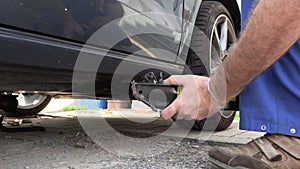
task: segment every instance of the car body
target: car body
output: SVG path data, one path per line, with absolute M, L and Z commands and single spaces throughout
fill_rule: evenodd
M 24 96 L 31 101 L 42 95 L 58 98 L 92 98 L 105 99 L 123 97 L 119 95 L 119 84 L 123 85 L 122 91 L 129 89 L 130 81 L 143 76 L 150 71 L 164 72 L 168 75 L 173 74 L 184 74 L 193 33 L 199 10 L 204 1 L 198 0 L 54 0 L 48 1 L 34 0 L 1 0 L 0 13 L 0 67 L 1 71 L 0 92 L 5 95 L 16 93 Z M 226 8 L 231 16 L 236 34 L 240 31 L 240 2 L 233 0 L 215 0 Z M 122 66 L 130 70 L 129 73 L 123 70 Z M 116 92 L 112 91 L 116 82 Z
M 177 21 L 178 26 L 163 25 L 151 17 L 148 22 L 153 21 L 158 25 L 156 32 L 162 32 L 158 28 L 171 30 L 177 33 L 173 40 L 168 39 L 165 41 L 152 37 L 151 41 L 145 40 L 143 45 L 147 48 L 154 47 L 157 43 L 164 42 L 169 45 L 159 44 L 159 46 L 164 45 L 163 49 L 174 53 L 176 57 L 180 57 L 183 61 L 187 56 L 181 53 L 182 49 L 181 42 L 189 40 L 188 34 L 192 33 L 192 28 L 187 22 L 193 23 L 201 2 L 197 0 L 190 1 L 176 0 L 153 0 L 149 1 L 135 0 L 113 1 L 99 0 L 98 3 L 104 3 L 102 15 L 99 11 L 99 18 L 103 15 L 108 18 L 99 25 L 95 26 L 87 22 L 86 18 L 96 15 L 95 8 L 91 3 L 95 1 L 64 1 L 56 0 L 57 3 L 45 1 L 15 0 L 17 1 L 1 0 L 0 19 L 1 26 L 0 31 L 0 47 L 1 53 L 0 60 L 2 75 L 0 87 L 1 92 L 12 92 L 35 93 L 47 94 L 59 97 L 62 96 L 70 95 L 72 91 L 72 78 L 74 67 L 80 51 L 90 36 L 103 26 L 116 19 L 123 17 L 125 11 L 129 11 L 127 15 L 131 15 L 136 13 L 157 12 L 166 13 L 182 19 Z M 73 16 L 79 24 L 94 27 L 78 36 L 73 30 L 63 30 L 63 21 L 57 13 L 59 9 L 64 13 L 68 9 L 73 12 Z M 168 66 L 174 74 L 182 74 L 184 67 L 182 63 L 177 62 L 178 58 L 159 58 L 153 59 L 146 56 L 147 60 L 145 63 L 152 62 L 160 66 Z M 127 54 L 132 52 L 131 44 L 126 49 L 126 43 L 120 53 L 116 52 L 113 59 L 109 60 L 111 68 L 104 68 L 106 72 L 99 70 L 99 73 L 113 74 L 114 69 L 119 62 L 123 59 L 123 51 Z M 110 76 L 97 79 L 101 82 L 97 88 L 97 96 L 110 96 Z M 114 14 L 109 13 L 109 8 L 115 9 Z M 100 46 L 98 55 L 102 55 Z M 146 20 L 146 16 L 140 20 Z M 238 17 L 236 23 L 240 22 Z M 106 8 L 105 3 L 109 3 Z M 136 65 L 141 63 L 131 63 Z M 227 6 L 231 5 L 229 2 Z

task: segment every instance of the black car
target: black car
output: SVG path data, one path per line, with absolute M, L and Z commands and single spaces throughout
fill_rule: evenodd
M 7 111 L 9 115 L 29 115 L 35 114 L 42 110 L 52 98 L 62 98 L 133 99 L 130 90 L 130 84 L 131 80 L 143 81 L 143 77 L 150 72 L 158 73 L 164 72 L 164 78 L 172 74 L 184 74 L 211 75 L 219 64 L 226 56 L 240 30 L 240 14 L 239 3 L 235 0 L 218 0 L 214 1 L 188 0 L 51 0 L 47 1 L 37 0 L 1 0 L 0 13 L 0 65 L 1 73 L 0 88 L 1 94 L 0 98 L 1 102 L 0 107 Z M 226 128 L 231 124 L 234 114 L 230 113 L 228 117 L 222 116 L 218 130 Z M 198 129 L 202 129 L 203 121 L 197 121 L 194 127 Z

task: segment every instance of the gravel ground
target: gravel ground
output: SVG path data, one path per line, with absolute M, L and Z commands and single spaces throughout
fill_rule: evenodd
M 174 138 L 174 142 L 171 138 L 168 143 L 174 145 L 168 151 L 157 155 L 142 157 L 119 156 L 105 150 L 93 142 L 82 129 L 77 119 L 75 118 L 62 118 L 30 119 L 31 123 L 28 124 L 41 125 L 45 127 L 45 131 L 27 132 L 0 132 L 0 149 L 1 153 L 0 158 L 0 169 L 31 169 L 52 168 L 73 169 L 86 168 L 90 169 L 109 168 L 178 168 L 210 168 L 207 152 L 211 147 L 211 145 L 207 143 L 200 143 L 195 140 L 188 139 L 184 139 L 179 142 Z M 158 142 L 159 146 L 164 146 L 162 142 Z M 121 145 L 123 140 L 118 140 Z M 134 134 L 138 137 L 138 133 Z

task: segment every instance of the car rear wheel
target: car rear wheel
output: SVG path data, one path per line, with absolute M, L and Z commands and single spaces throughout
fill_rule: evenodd
M 229 12 L 227 10 L 221 3 L 214 1 L 203 1 L 197 16 L 195 27 L 190 45 L 193 50 L 189 50 L 187 61 L 187 64 L 190 70 L 193 74 L 204 76 L 210 76 L 214 74 L 218 67 L 221 63 L 226 57 L 229 51 L 231 46 L 235 43 L 236 39 L 236 33 L 232 19 Z M 233 120 L 235 115 L 235 111 L 225 111 L 221 113 L 217 113 L 213 116 L 207 119 L 196 121 L 177 120 L 176 123 L 186 126 L 190 126 L 192 125 L 187 123 L 192 123 L 193 129 L 200 130 L 204 129 L 207 130 L 214 130 L 218 131 L 223 130 L 229 127 Z M 209 121 L 205 127 L 204 127 L 205 121 Z M 213 124 L 214 122 L 218 122 L 218 124 Z
M 30 115 L 35 115 L 37 114 L 45 108 L 51 100 L 52 97 L 47 95 L 32 94 L 28 94 L 24 93 L 26 94 L 18 94 L 18 97 L 16 98 L 18 101 L 18 106 L 16 112 L 17 113 L 8 113 L 7 116 L 14 116 L 16 117 Z

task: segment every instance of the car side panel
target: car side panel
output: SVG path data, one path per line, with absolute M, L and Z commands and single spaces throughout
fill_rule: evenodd
M 79 54 L 83 52 L 94 57 L 104 58 L 101 63 L 99 69 L 97 70 L 96 89 L 97 96 L 109 96 L 110 92 L 110 84 L 114 73 L 117 68 L 124 60 L 129 67 L 149 68 L 166 70 L 172 74 L 178 74 L 182 72 L 183 66 L 174 63 L 177 56 L 179 42 L 177 38 L 181 36 L 180 17 L 179 15 L 176 22 L 161 22 L 160 18 L 156 18 L 151 15 L 147 15 L 147 13 L 157 9 L 161 12 L 180 15 L 179 9 L 183 6 L 178 3 L 183 1 L 173 0 L 169 6 L 162 6 L 167 4 L 163 0 L 159 1 L 153 1 L 157 6 L 161 5 L 161 9 L 158 8 L 136 8 L 136 4 L 151 5 L 150 1 L 146 4 L 141 1 L 103 1 L 104 9 L 115 9 L 104 15 L 97 13 L 99 23 L 95 18 L 85 20 L 82 19 L 92 14 L 87 10 L 83 11 L 78 7 L 84 7 L 93 9 L 93 4 L 89 4 L 70 6 L 62 4 L 81 3 L 85 3 L 88 1 L 62 1 L 58 0 L 48 1 L 41 1 L 19 0 L 14 1 L 2 0 L 2 4 L 0 8 L 0 22 L 1 26 L 0 31 L 0 61 L 2 76 L 0 83 L 0 91 L 20 91 L 40 93 L 66 94 L 72 91 L 72 80 L 73 73 Z M 126 12 L 126 16 L 134 14 L 139 16 L 131 27 L 124 23 L 133 23 L 123 18 L 116 23 L 114 28 L 119 32 L 113 32 L 117 37 L 119 33 L 128 37 L 113 46 L 102 46 L 90 40 L 90 37 L 103 26 L 124 14 Z M 139 34 L 138 30 L 134 29 L 137 26 L 145 26 L 148 30 L 150 25 L 154 32 L 159 32 L 162 30 L 169 30 L 166 37 L 154 35 L 147 35 Z M 145 51 L 144 48 L 159 48 L 174 54 L 169 57 L 160 56 L 158 52 L 155 59 Z M 74 13 L 73 19 L 82 17 L 81 19 L 73 21 L 69 20 L 68 16 L 73 12 L 82 11 L 82 13 Z M 95 83 L 95 79 L 87 79 L 88 83 Z M 82 25 L 83 33 L 75 28 Z M 109 47 L 112 47 L 114 52 L 107 53 Z M 128 59 L 128 55 L 133 55 L 134 59 Z M 168 46 L 159 45 L 161 41 Z M 132 43 L 133 38 L 139 45 Z M 101 1 L 97 1 L 98 5 L 101 5 Z M 128 38 L 132 34 L 138 34 L 129 38 Z M 92 21 L 98 24 L 93 26 Z
M 113 28 L 114 32 L 109 36 L 126 36 L 132 34 L 140 34 L 136 39 L 139 47 L 148 48 L 161 48 L 170 51 L 176 55 L 178 51 L 182 28 L 181 12 L 183 0 L 152 0 L 148 1 L 138 0 L 53 0 L 46 1 L 38 0 L 1 0 L 0 13 L 0 23 L 4 26 L 16 28 L 22 30 L 61 39 L 77 42 L 84 44 L 98 31 L 112 22 L 116 24 Z M 131 38 L 114 48 L 127 53 L 136 51 L 137 44 L 133 43 Z M 157 34 L 166 33 L 167 37 L 162 36 L 148 35 L 144 32 L 149 29 L 154 30 Z M 88 43 L 103 48 L 113 48 L 113 46 L 106 46 L 105 42 L 100 43 L 89 41 Z M 176 58 L 162 58 L 162 60 L 175 61 Z M 175 19 L 169 19 L 167 15 L 172 15 L 178 17 Z M 138 16 L 131 19 L 130 15 Z M 142 57 L 149 57 L 148 54 Z M 166 15 L 157 15 L 161 13 Z M 157 56 L 158 60 L 161 57 Z

